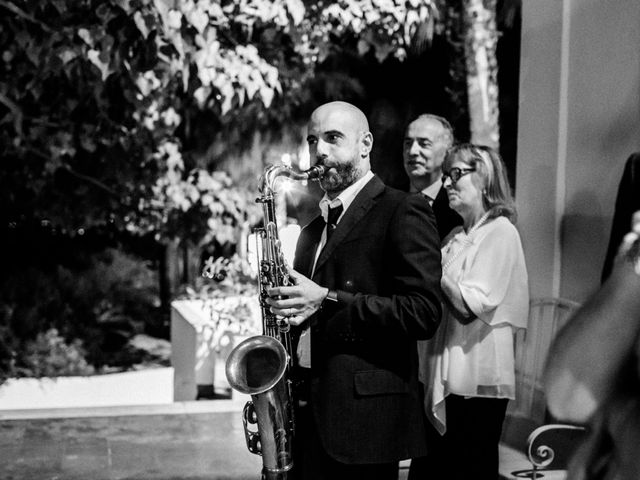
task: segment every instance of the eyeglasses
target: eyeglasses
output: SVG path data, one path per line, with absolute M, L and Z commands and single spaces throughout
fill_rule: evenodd
M 447 178 L 451 178 L 451 182 L 454 186 L 458 182 L 461 177 L 469 173 L 476 171 L 476 168 L 467 168 L 461 169 L 463 168 L 454 167 L 447 172 L 443 172 L 442 179 L 443 184 Z

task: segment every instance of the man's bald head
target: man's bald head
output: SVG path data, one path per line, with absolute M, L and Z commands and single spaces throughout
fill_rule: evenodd
M 364 113 L 357 107 L 349 103 L 342 101 L 334 101 L 322 105 L 314 110 L 311 117 L 313 119 L 314 115 L 318 114 L 329 114 L 342 116 L 344 120 L 349 122 L 353 128 L 362 133 L 369 132 L 369 123 Z

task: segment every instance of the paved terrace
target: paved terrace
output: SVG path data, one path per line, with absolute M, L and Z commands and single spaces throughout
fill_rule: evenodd
M 245 480 L 258 480 L 262 460 L 246 451 L 240 413 L 241 404 L 230 400 L 207 400 L 205 401 L 176 403 L 168 405 L 13 411 L 0 412 L 0 480 Z M 501 446 L 501 478 L 523 478 L 521 471 L 528 467 L 522 454 L 505 446 Z M 402 462 L 399 479 L 405 479 L 407 474 L 407 462 Z M 559 477 L 545 473 L 546 480 Z
M 257 479 L 262 460 L 247 451 L 244 445 L 244 436 L 237 406 L 226 400 L 210 401 L 177 403 L 165 406 L 135 407 L 117 407 L 11 412 L 11 420 L 0 414 L 0 479 L 7 480 L 121 480 L 127 479 L 188 480 Z

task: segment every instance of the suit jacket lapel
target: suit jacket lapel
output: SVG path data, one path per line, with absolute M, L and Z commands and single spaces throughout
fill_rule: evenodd
M 449 205 L 446 189 L 443 186 L 438 193 L 433 203 L 432 208 L 436 219 L 438 232 L 441 240 L 443 240 L 454 227 L 462 224 L 462 219 Z
M 437 210 L 438 212 L 447 210 L 449 208 L 448 203 L 448 196 L 444 187 L 441 187 L 433 202 L 432 207 L 434 214 Z
M 325 223 L 322 217 L 318 216 L 302 231 L 295 256 L 294 269 L 306 276 L 310 277 L 313 264 L 324 227 Z
M 382 193 L 385 187 L 383 182 L 375 175 L 363 188 L 355 198 L 336 227 L 330 240 L 323 248 L 316 264 L 315 275 L 319 271 L 335 249 L 345 238 L 353 228 L 375 204 L 375 198 Z

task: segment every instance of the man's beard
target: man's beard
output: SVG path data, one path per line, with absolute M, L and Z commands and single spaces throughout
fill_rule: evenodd
M 355 162 L 347 164 L 333 165 L 329 166 L 325 165 L 327 172 L 320 180 L 320 184 L 323 190 L 328 193 L 339 193 L 354 183 L 358 178 L 358 173 L 357 164 Z M 330 171 L 334 168 L 335 172 Z

